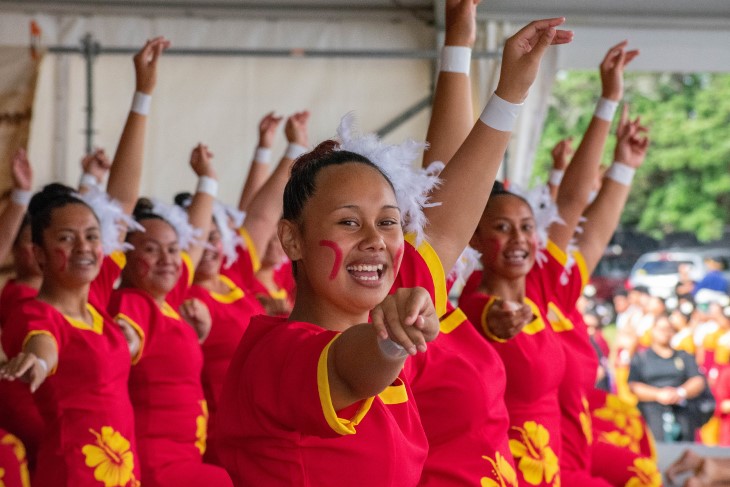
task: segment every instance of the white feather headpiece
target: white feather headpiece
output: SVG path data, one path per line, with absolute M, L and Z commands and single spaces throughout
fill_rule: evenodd
M 242 227 L 246 216 L 246 212 L 239 209 L 233 206 L 220 203 L 223 207 L 227 215 L 231 220 L 234 228 L 238 228 Z
M 177 234 L 179 244 L 181 249 L 186 250 L 193 244 L 201 245 L 200 238 L 203 234 L 203 229 L 199 229 L 192 226 L 189 222 L 187 212 L 179 206 L 167 204 L 157 199 L 151 199 L 153 206 L 150 212 L 162 218 L 174 228 Z
M 427 147 L 427 143 L 409 139 L 398 145 L 392 145 L 382 142 L 376 134 L 360 134 L 355 131 L 355 119 L 353 113 L 348 113 L 342 118 L 337 134 L 340 144 L 339 150 L 345 150 L 361 155 L 371 161 L 386 175 L 393 185 L 398 204 L 402 215 L 404 233 L 415 233 L 417 245 L 425 239 L 424 229 L 426 222 L 426 218 L 423 212 L 423 207 L 434 206 L 429 201 L 429 195 L 432 189 L 438 185 L 440 180 L 432 171 L 414 167 L 413 162 L 420 158 L 423 150 Z
M 469 246 L 467 246 L 459 257 L 449 273 L 447 280 L 454 280 L 454 287 L 463 287 L 463 286 L 471 275 L 477 270 L 481 268 L 481 258 L 482 254 L 475 249 Z
M 74 194 L 92 209 L 98 219 L 100 224 L 102 248 L 105 255 L 109 255 L 116 251 L 125 251 L 133 248 L 129 243 L 120 241 L 120 235 L 125 232 L 138 231 L 144 231 L 143 227 L 136 222 L 132 217 L 124 212 L 119 202 L 113 199 L 102 189 L 95 187 L 89 187 L 87 192 Z
M 225 258 L 223 267 L 228 268 L 237 260 L 238 256 L 236 249 L 238 245 L 243 245 L 243 239 L 237 233 L 233 231 L 229 225 L 229 216 L 228 207 L 216 199 L 213 209 L 213 218 L 220 234 L 223 254 Z M 238 228 L 240 224 L 235 227 Z

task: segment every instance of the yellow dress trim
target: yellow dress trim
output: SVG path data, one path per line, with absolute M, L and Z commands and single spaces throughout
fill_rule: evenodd
M 22 349 L 25 349 L 26 344 L 31 340 L 34 336 L 45 335 L 51 338 L 55 345 L 58 354 L 59 348 L 58 343 L 54 335 L 50 332 L 46 330 L 34 330 L 29 332 L 28 332 L 22 343 Z M 47 376 L 51 376 L 56 372 L 58 364 L 49 371 Z
M 438 255 L 431 245 L 425 239 L 417 248 L 415 241 L 416 237 L 415 234 L 409 234 L 405 236 L 405 240 L 415 248 L 427 264 L 433 281 L 435 293 L 435 307 L 438 317 L 443 316 L 447 310 L 446 304 L 447 300 L 446 277 L 442 264 Z
M 468 319 L 465 314 L 460 308 L 456 308 L 454 311 L 440 321 L 440 332 L 442 333 L 449 334 L 457 328 Z
M 245 295 L 244 291 L 231 280 L 227 277 L 219 274 L 218 279 L 230 290 L 225 294 L 223 294 L 211 291 L 210 294 L 213 299 L 224 304 L 230 304 L 242 299 Z
M 574 251 L 573 254 L 576 264 L 576 266 L 580 273 L 582 288 L 586 286 L 590 279 L 590 273 L 588 272 L 587 265 L 585 261 L 584 257 L 580 251 Z
M 183 263 L 187 268 L 188 272 L 188 282 L 187 284 L 189 288 L 193 284 L 194 278 L 194 267 L 190 255 L 186 252 L 181 252 L 181 256 Z
M 549 239 L 546 248 L 547 252 L 554 258 L 563 266 L 565 266 L 567 262 L 567 256 L 565 252 L 553 242 Z
M 395 380 L 399 383 L 396 385 L 391 385 L 381 392 L 378 396 L 384 404 L 389 405 L 400 404 L 408 402 L 408 397 L 407 390 L 403 381 L 399 377 Z
M 269 296 L 273 299 L 281 300 L 285 300 L 288 299 L 288 292 L 284 288 L 272 291 L 270 290 L 266 290 L 269 292 Z
M 124 269 L 126 265 L 127 260 L 126 259 L 126 255 L 124 252 L 120 251 L 113 251 L 109 256 L 116 264 L 120 269 Z
M 136 321 L 132 319 L 127 315 L 122 313 L 118 313 L 115 318 L 116 321 L 120 319 L 124 321 L 132 327 L 140 338 L 140 346 L 138 351 L 132 359 L 131 363 L 134 365 L 138 363 L 142 356 L 145 344 L 145 334 L 143 330 Z
M 75 328 L 94 332 L 100 336 L 103 332 L 104 319 L 101 315 L 91 304 L 87 303 L 86 306 L 92 317 L 92 322 L 91 326 L 84 321 L 69 316 L 64 314 L 64 319 Z
M 165 301 L 160 307 L 160 312 L 161 310 L 162 314 L 170 318 L 178 320 L 182 320 L 180 316 L 174 308 Z
M 545 324 L 542 318 L 539 307 L 530 299 L 525 296 L 524 302 L 532 308 L 533 314 L 536 318 L 525 326 L 522 331 L 523 332 L 529 335 L 533 335 L 542 331 L 545 329 Z
M 332 344 L 340 335 L 338 334 L 326 345 L 320 355 L 317 367 L 317 381 L 320 401 L 324 417 L 331 428 L 337 433 L 341 435 L 348 435 L 356 433 L 356 427 L 366 415 L 372 404 L 374 397 L 364 400 L 352 419 L 346 419 L 338 417 L 332 402 L 328 374 L 328 356 L 329 350 Z
M 243 239 L 246 245 L 254 273 L 261 269 L 261 265 L 257 250 L 248 232 L 244 227 L 239 228 L 239 234 Z
M 548 319 L 551 326 L 553 330 L 557 332 L 562 332 L 574 330 L 574 326 L 571 320 L 566 317 L 557 306 L 552 302 L 548 302 Z
M 482 312 L 481 319 L 481 323 L 482 330 L 484 334 L 489 340 L 494 341 L 500 343 L 504 343 L 508 340 L 500 338 L 493 334 L 489 328 L 487 320 L 487 315 L 491 307 L 494 303 L 496 301 L 496 297 L 492 296 L 484 307 Z

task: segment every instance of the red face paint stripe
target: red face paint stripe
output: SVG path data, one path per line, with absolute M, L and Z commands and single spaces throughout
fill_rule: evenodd
M 59 272 L 65 272 L 68 262 L 68 257 L 66 254 L 66 252 L 60 249 L 55 249 L 54 252 L 58 257 L 58 258 L 61 262 L 59 268 Z
M 335 255 L 335 259 L 334 261 L 332 270 L 329 277 L 332 281 L 337 275 L 342 262 L 342 251 L 338 245 L 335 242 L 327 240 L 322 240 L 318 243 L 321 245 L 332 249 Z
M 395 270 L 395 275 L 397 275 L 400 269 L 404 252 L 404 248 L 405 244 L 401 244 L 401 245 L 396 252 L 394 260 Z

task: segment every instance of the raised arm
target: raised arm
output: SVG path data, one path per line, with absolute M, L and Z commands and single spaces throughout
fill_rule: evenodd
M 427 134 L 429 149 L 424 152 L 423 168 L 435 161 L 448 162 L 453 156 L 466 138 L 474 124 L 474 118 L 469 74 L 471 61 L 471 53 L 476 37 L 476 9 L 481 0 L 447 0 L 445 16 L 446 21 L 445 44 L 442 51 L 439 73 L 433 101 L 432 111 Z
M 247 178 L 243 187 L 238 206 L 239 210 L 246 211 L 248 206 L 256 194 L 265 182 L 269 173 L 269 164 L 271 157 L 271 148 L 274 142 L 276 131 L 283 117 L 276 117 L 273 111 L 264 116 L 259 125 L 259 142 L 252 161 L 249 167 Z
M 440 176 L 444 183 L 432 193 L 431 200 L 442 204 L 425 209 L 428 222 L 425 230 L 430 243 L 439 256 L 444 269 L 451 269 L 474 233 L 486 203 L 508 143 L 515 119 L 532 83 L 536 76 L 542 57 L 550 45 L 570 42 L 573 32 L 556 30 L 555 27 L 563 23 L 563 18 L 534 21 L 507 40 L 504 50 L 499 84 L 482 115 Z
M 248 233 L 255 248 L 259 255 L 263 255 L 269 240 L 275 234 L 283 209 L 283 201 L 282 196 L 289 177 L 291 167 L 295 159 L 308 150 L 308 129 L 309 111 L 303 111 L 291 115 L 286 121 L 285 132 L 289 145 L 287 151 L 267 181 L 256 194 L 248 207 L 246 217 L 243 226 Z
M 103 149 L 99 148 L 93 152 L 85 156 L 81 162 L 83 172 L 79 184 L 79 192 L 84 193 L 95 187 L 103 190 L 105 183 L 106 177 L 111 167 L 111 163 Z
M 0 237 L 0 261 L 4 261 L 11 249 L 26 212 L 28 204 L 32 195 L 31 191 L 32 183 L 32 171 L 25 149 L 18 149 L 11 160 L 12 170 L 13 187 L 9 201 L 0 214 L 0 227 L 2 230 Z
M 586 221 L 583 225 L 583 231 L 578 235 L 577 244 L 584 259 L 589 275 L 594 270 L 619 222 L 620 217 L 629 194 L 634 173 L 644 161 L 649 143 L 648 137 L 642 135 L 648 130 L 640 124 L 639 118 L 633 121 L 628 120 L 628 109 L 625 105 L 617 130 L 617 140 L 614 157 L 614 162 L 603 178 L 603 183 L 597 198 L 585 212 Z
M 187 252 L 195 269 L 203 256 L 205 242 L 207 242 L 212 216 L 213 208 L 218 189 L 217 176 L 212 164 L 212 154 L 206 145 L 198 144 L 191 153 L 190 165 L 199 178 L 197 189 L 187 210 L 190 225 L 204 232 L 191 245 Z
M 157 63 L 162 53 L 171 43 L 164 38 L 158 37 L 149 41 L 145 45 L 134 57 L 134 61 L 136 77 L 136 89 L 132 108 L 129 114 L 124 128 L 111 166 L 107 190 L 110 196 L 118 201 L 126 214 L 131 215 L 138 198 L 141 179 L 146 125 L 151 96 L 156 84 L 157 70 Z
M 574 152 L 572 145 L 572 137 L 568 137 L 558 142 L 551 151 L 551 156 L 553 161 L 553 165 L 547 183 L 549 188 L 551 197 L 554 202 L 557 198 L 558 190 L 569 162 Z
M 627 40 L 610 48 L 600 66 L 602 94 L 593 116 L 565 174 L 556 199 L 560 216 L 564 223 L 551 225 L 549 229 L 549 238 L 559 248 L 566 249 L 573 236 L 582 214 L 587 206 L 593 183 L 597 177 L 601 159 L 610 130 L 615 109 L 623 94 L 623 79 L 624 67 L 639 54 L 637 50 L 626 51 Z

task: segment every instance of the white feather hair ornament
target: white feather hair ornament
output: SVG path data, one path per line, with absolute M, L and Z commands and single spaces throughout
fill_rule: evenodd
M 237 246 L 243 245 L 243 240 L 237 233 L 233 231 L 229 225 L 229 218 L 228 207 L 216 199 L 213 209 L 213 218 L 220 234 L 222 251 L 225 258 L 224 263 L 224 268 L 229 268 L 238 258 L 238 254 L 236 250 Z
M 423 150 L 427 147 L 427 143 L 409 139 L 397 145 L 386 144 L 375 134 L 358 134 L 355 129 L 355 116 L 349 112 L 342 119 L 337 131 L 339 142 L 339 149 L 359 154 L 371 161 L 386 175 L 393 185 L 403 221 L 403 229 L 405 233 L 415 233 L 417 246 L 425 239 L 424 228 L 427 221 L 422 208 L 436 205 L 429 202 L 429 193 L 441 182 L 434 172 L 437 168 L 425 170 L 412 164 L 420 158 Z
M 242 227 L 246 216 L 246 212 L 232 206 L 221 203 L 228 217 L 231 221 L 234 228 L 238 228 Z
M 138 231 L 144 231 L 144 228 L 140 225 L 129 215 L 124 212 L 119 202 L 110 197 L 104 190 L 96 187 L 89 187 L 87 192 L 74 194 L 92 209 L 99 221 L 100 225 L 102 249 L 105 255 L 109 255 L 116 251 L 125 251 L 133 248 L 131 244 L 120 241 L 120 235 L 125 232 Z
M 193 227 L 189 222 L 187 213 L 181 206 L 167 204 L 157 199 L 152 198 L 153 208 L 152 206 L 151 213 L 162 218 L 174 228 L 177 234 L 179 246 L 183 250 L 187 250 L 192 244 L 201 245 L 204 243 L 199 240 L 203 234 L 203 229 Z
M 459 257 L 449 273 L 447 280 L 454 280 L 454 287 L 463 287 L 469 277 L 477 270 L 481 268 L 481 253 L 469 246 L 467 246 Z

